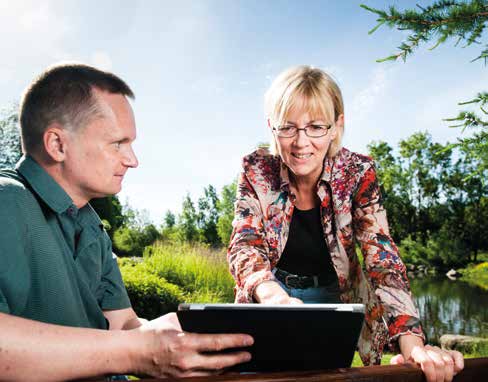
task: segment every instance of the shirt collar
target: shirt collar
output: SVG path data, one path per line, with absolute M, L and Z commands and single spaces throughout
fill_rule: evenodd
M 337 159 L 337 156 L 331 158 L 327 156 L 324 161 L 324 166 L 322 174 L 320 178 L 321 181 L 329 182 L 332 178 L 333 173 L 335 166 L 334 165 Z M 288 191 L 289 189 L 289 185 L 290 181 L 289 174 L 289 170 L 285 163 L 280 159 L 280 189 Z
M 51 209 L 57 213 L 62 213 L 72 206 L 73 206 L 73 201 L 61 186 L 29 155 L 24 155 L 19 161 L 16 166 L 17 171 L 22 175 L 36 193 Z

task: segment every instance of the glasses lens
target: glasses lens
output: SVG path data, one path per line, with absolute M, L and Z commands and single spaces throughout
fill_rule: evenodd
M 322 125 L 310 125 L 309 127 L 308 125 L 306 132 L 309 137 L 320 137 L 326 135 L 330 126 Z
M 289 126 L 285 125 L 284 126 L 280 126 L 276 129 L 277 131 L 278 136 L 283 137 L 293 137 L 297 132 L 297 128 L 293 126 Z

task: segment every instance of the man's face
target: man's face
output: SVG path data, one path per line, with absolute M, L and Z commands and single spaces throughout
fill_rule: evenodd
M 68 134 L 68 144 L 65 161 L 63 162 L 65 178 L 68 189 L 68 193 L 76 201 L 87 202 L 93 198 L 116 194 L 120 191 L 123 178 L 128 168 L 136 168 L 139 163 L 131 146 L 136 137 L 136 131 L 134 117 L 131 107 L 125 96 L 95 90 L 95 94 L 98 100 L 100 108 L 104 116 L 94 120 L 86 126 Z

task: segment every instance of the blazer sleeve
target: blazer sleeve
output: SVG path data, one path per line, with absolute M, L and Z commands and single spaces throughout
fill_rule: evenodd
M 354 210 L 353 216 L 355 236 L 360 245 L 364 260 L 366 275 L 383 307 L 389 332 L 391 350 L 398 351 L 398 336 L 409 334 L 420 336 L 425 342 L 425 336 L 422 329 L 417 309 L 414 303 L 406 273 L 406 268 L 399 255 L 398 250 L 389 233 L 387 218 L 383 204 L 374 166 L 372 165 L 365 172 L 362 177 L 353 200 Z
M 269 247 L 265 236 L 263 212 L 258 197 L 244 170 L 240 175 L 238 180 L 233 229 L 227 255 L 231 273 L 235 280 L 236 302 L 241 303 L 248 303 L 253 302 L 253 296 L 255 288 L 261 283 L 268 280 L 275 280 L 271 267 L 269 256 Z

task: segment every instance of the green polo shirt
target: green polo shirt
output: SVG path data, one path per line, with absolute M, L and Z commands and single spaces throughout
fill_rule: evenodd
M 107 329 L 109 324 L 103 315 L 103 310 L 121 309 L 131 307 L 115 258 L 112 253 L 111 242 L 98 216 L 89 204 L 78 210 L 68 195 L 50 175 L 30 157 L 26 156 L 19 161 L 15 170 L 0 170 L 0 312 L 44 322 L 68 326 Z

